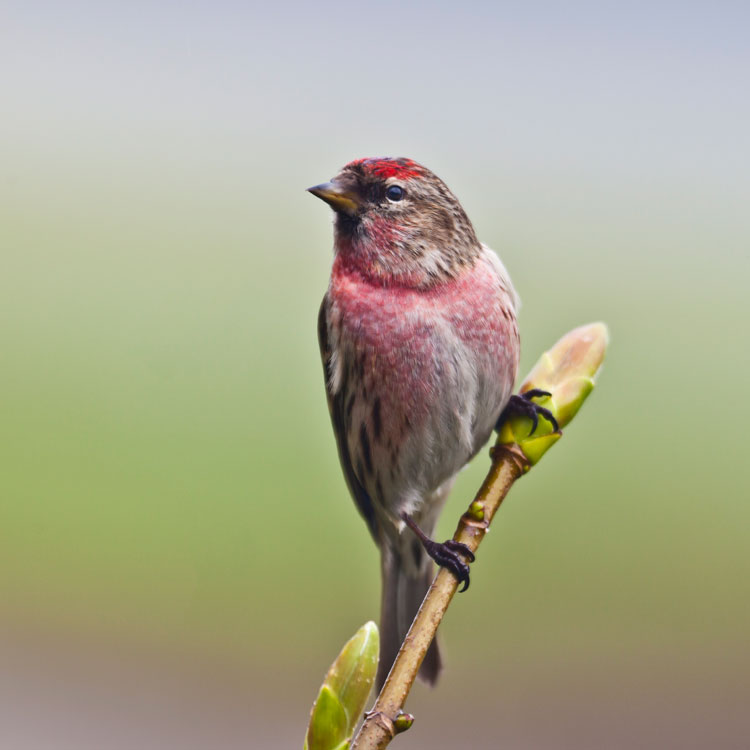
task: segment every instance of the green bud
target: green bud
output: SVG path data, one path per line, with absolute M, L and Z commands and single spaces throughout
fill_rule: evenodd
M 325 683 L 321 688 L 313 708 L 304 748 L 308 750 L 332 750 L 348 738 L 348 720 L 346 712 L 338 698 Z
M 411 728 L 414 722 L 414 716 L 411 714 L 401 712 L 396 718 L 394 722 L 394 730 L 396 734 L 403 732 Z
M 344 750 L 348 747 L 352 734 L 362 715 L 376 675 L 379 650 L 379 632 L 374 622 L 368 622 L 346 643 L 339 655 L 329 669 L 312 710 L 304 746 L 305 750 Z
M 482 503 L 476 500 L 471 503 L 469 507 L 469 514 L 473 520 L 478 521 L 484 520 L 484 507 Z
M 530 465 L 536 464 L 548 449 L 562 437 L 562 433 L 547 432 L 546 434 L 536 435 L 521 440 L 519 444 L 524 454 Z M 536 430 L 542 432 L 545 430 Z
M 593 389 L 596 376 L 602 364 L 608 343 L 608 332 L 604 323 L 594 323 L 574 329 L 561 338 L 550 350 L 544 353 L 520 387 L 520 393 L 533 389 L 540 389 L 550 392 L 550 397 L 536 398 L 535 402 L 551 411 L 561 428 L 570 422 Z M 545 452 L 559 439 L 561 433 L 553 433 L 550 423 L 541 416 L 535 433 L 531 434 L 532 421 L 525 417 L 514 417 L 505 422 L 498 437 L 498 442 L 504 444 L 517 443 L 531 465 L 537 463 Z

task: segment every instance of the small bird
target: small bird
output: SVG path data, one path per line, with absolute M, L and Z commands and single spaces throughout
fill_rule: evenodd
M 519 363 L 518 299 L 507 272 L 497 255 L 478 240 L 473 227 L 457 198 L 434 173 L 409 158 L 367 158 L 350 162 L 329 182 L 308 189 L 334 209 L 334 258 L 329 286 L 319 311 L 318 332 L 329 408 L 343 472 L 353 498 L 382 554 L 381 657 L 377 681 L 380 689 L 433 577 L 431 558 L 451 570 L 468 588 L 471 550 L 451 540 L 439 545 L 431 539 L 440 512 L 458 473 L 485 443 L 508 408 L 530 414 L 536 427 L 538 412 L 554 423 L 551 413 L 530 401 L 541 392 L 511 397 Z M 434 685 L 441 668 L 441 657 L 435 640 L 422 663 L 419 676 Z

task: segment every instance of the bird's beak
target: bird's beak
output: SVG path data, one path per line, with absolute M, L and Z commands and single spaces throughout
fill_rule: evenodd
M 361 202 L 359 197 L 355 192 L 345 189 L 334 181 L 332 181 L 308 188 L 308 191 L 321 199 L 330 205 L 335 211 L 347 214 L 351 216 L 356 214 Z

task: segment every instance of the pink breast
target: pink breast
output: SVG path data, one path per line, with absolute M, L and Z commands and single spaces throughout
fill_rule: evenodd
M 334 324 L 339 328 L 342 345 L 351 344 L 363 359 L 366 386 L 397 408 L 402 403 L 414 417 L 424 416 L 430 408 L 431 398 L 439 387 L 439 378 L 452 344 L 458 339 L 476 360 L 474 366 L 486 371 L 487 377 L 503 382 L 514 377 L 518 354 L 518 341 L 513 310 L 493 268 L 481 259 L 458 278 L 426 290 L 373 284 L 348 268 L 337 257 L 332 273 L 330 293 L 334 306 Z

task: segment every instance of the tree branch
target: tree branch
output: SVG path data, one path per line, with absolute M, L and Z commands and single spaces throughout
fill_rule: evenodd
M 403 707 L 428 648 L 458 587 L 458 581 L 448 570 L 440 568 L 407 634 L 380 694 L 351 745 L 351 750 L 383 750 L 396 734 L 411 726 L 411 717 L 403 716 Z M 461 518 L 453 538 L 476 552 L 502 502 L 517 479 L 530 469 L 561 436 L 560 432 L 552 432 L 548 424 L 530 435 L 531 423 L 527 417 L 518 417 L 506 421 L 490 453 L 492 460 L 490 470 L 474 500 Z M 537 389 L 551 393 L 545 402 L 562 427 L 571 420 L 593 388 L 594 378 L 603 360 L 608 340 L 607 329 L 601 322 L 575 329 L 562 338 L 553 348 L 544 354 L 521 387 L 521 392 Z
M 403 707 L 427 650 L 458 587 L 458 580 L 446 569 L 440 568 L 405 639 L 373 709 L 369 712 L 352 745 L 352 750 L 380 750 L 388 745 L 397 732 L 396 720 Z M 497 444 L 491 449 L 492 461 L 491 468 L 475 499 L 461 518 L 453 538 L 465 544 L 475 553 L 488 530 L 492 519 L 515 481 L 528 469 L 528 461 L 517 446 L 506 446 Z

